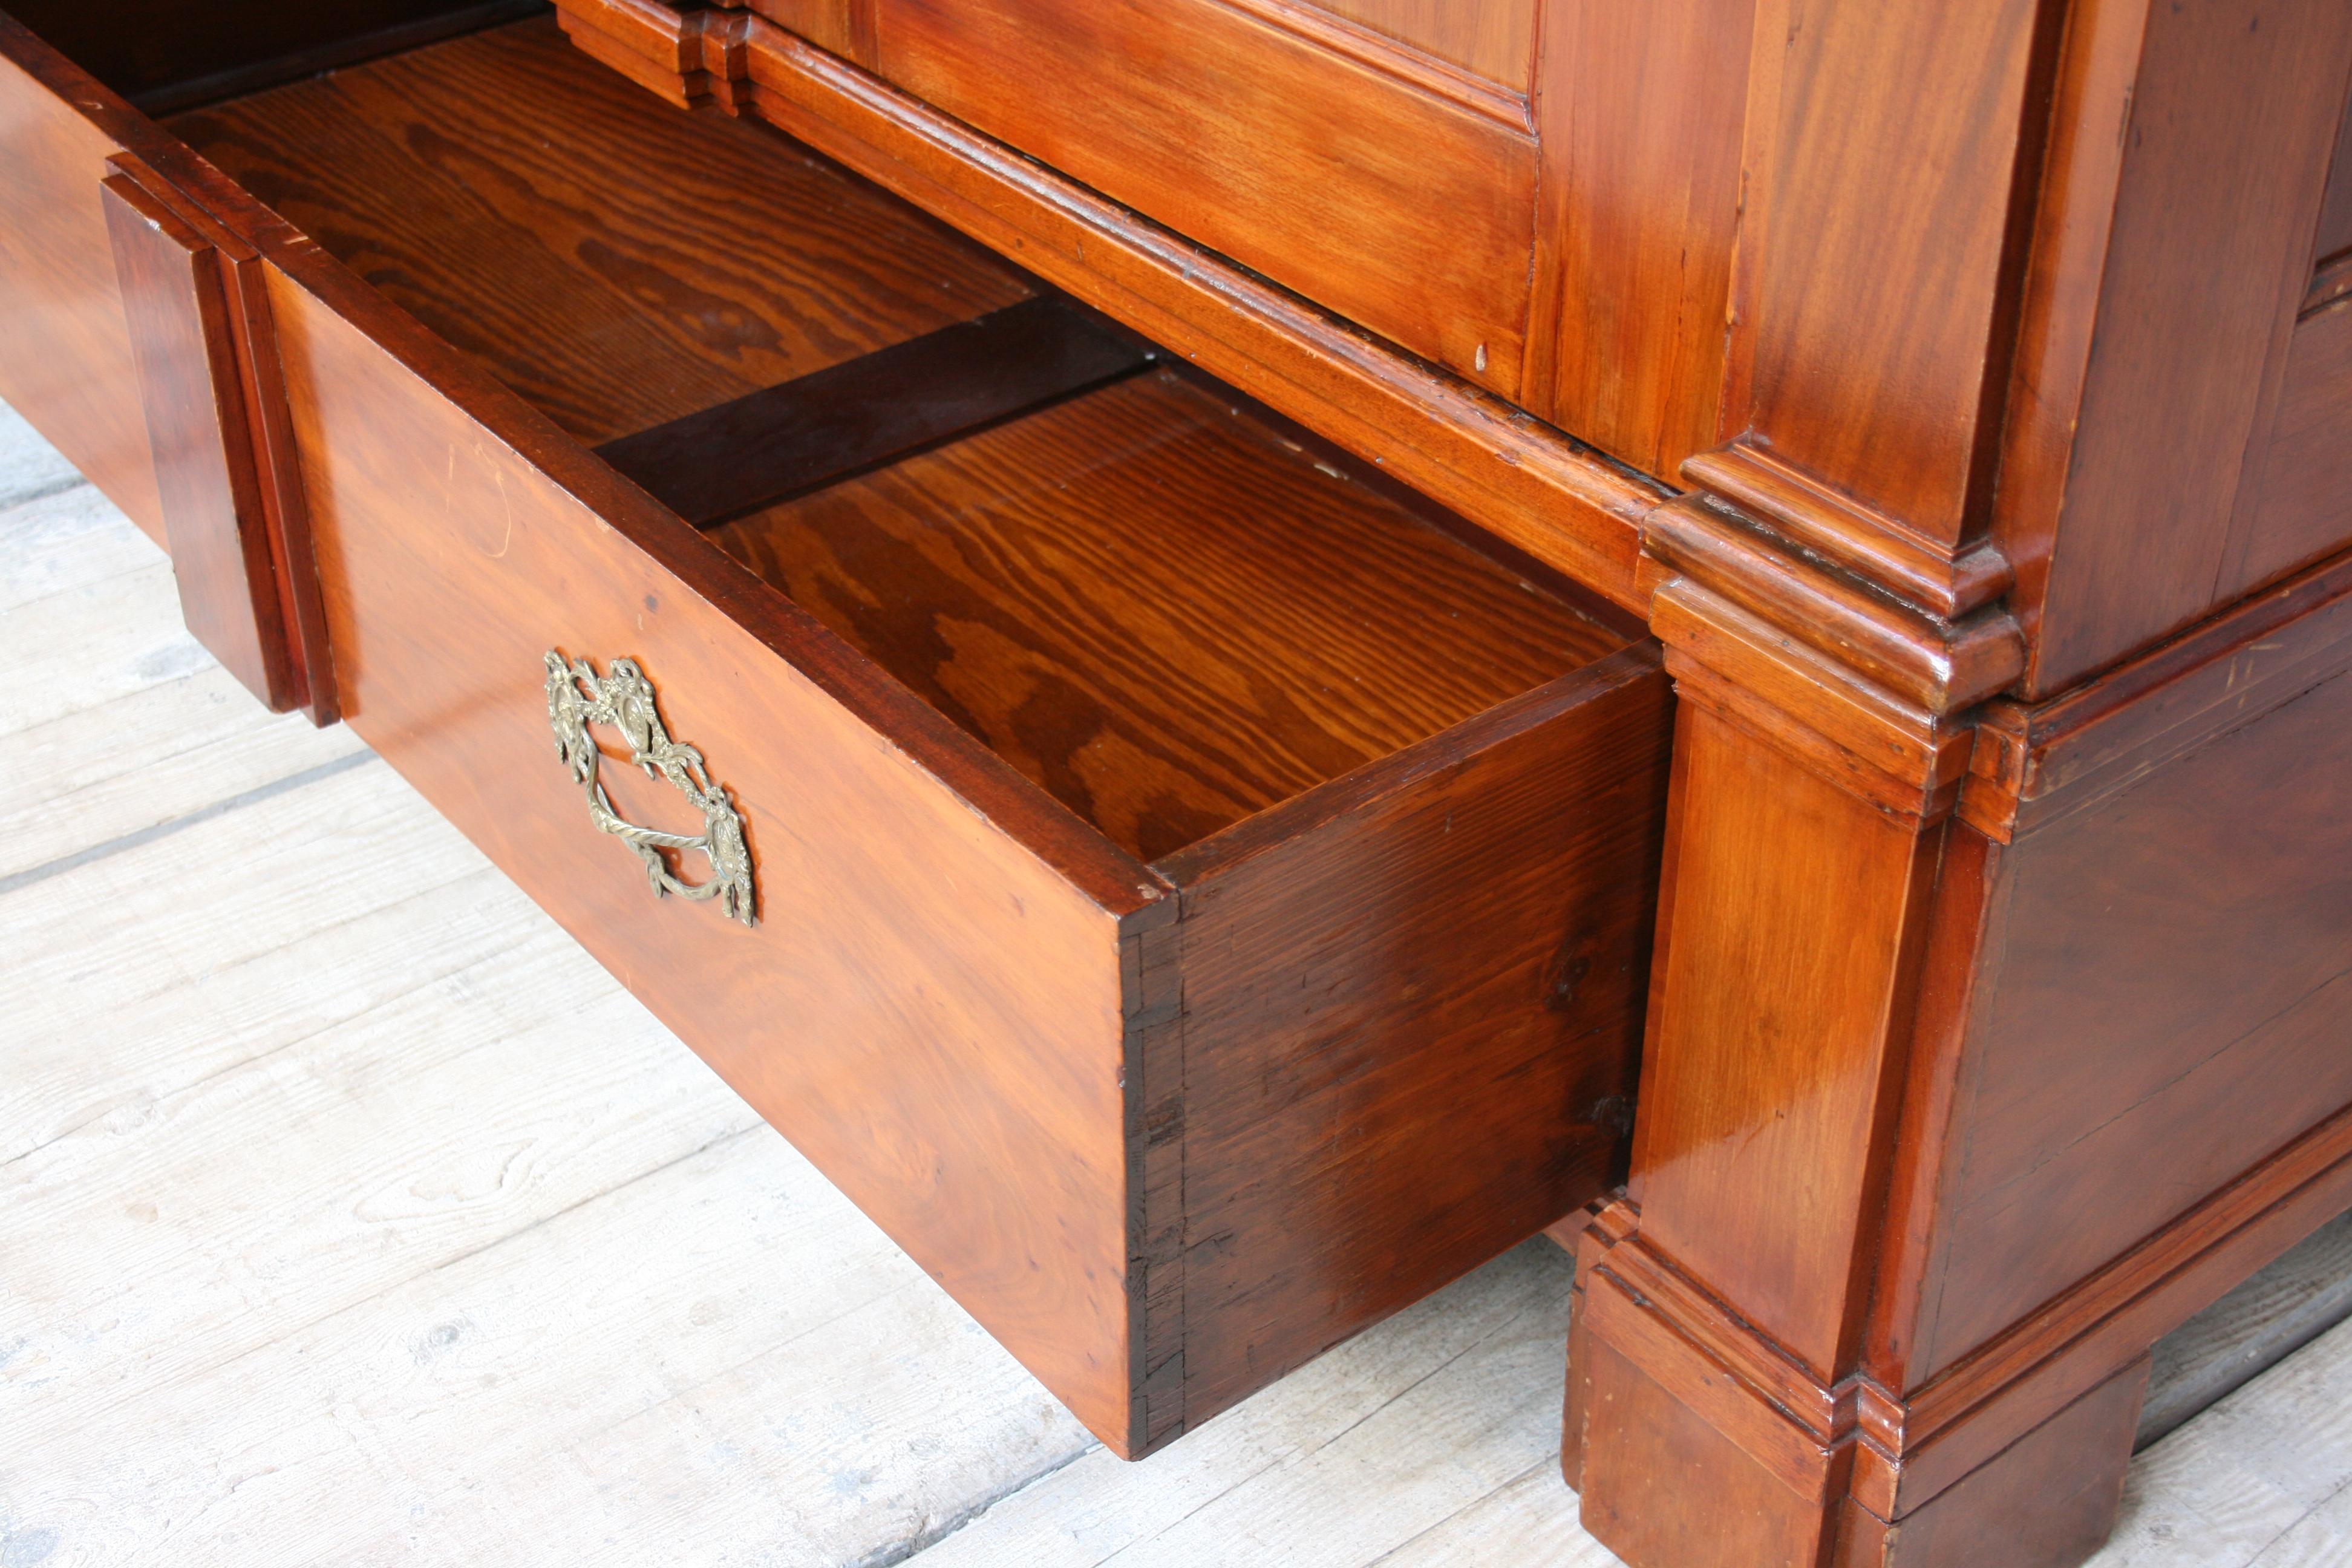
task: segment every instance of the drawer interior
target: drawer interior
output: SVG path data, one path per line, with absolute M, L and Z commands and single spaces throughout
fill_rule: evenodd
M 1613 614 L 1348 462 L 1223 388 L 1085 312 L 993 254 L 763 126 L 669 109 L 571 48 L 551 21 L 534 18 L 418 48 L 175 116 L 171 129 L 332 252 L 1118 845 L 1150 862 L 1623 647 L 1636 635 Z

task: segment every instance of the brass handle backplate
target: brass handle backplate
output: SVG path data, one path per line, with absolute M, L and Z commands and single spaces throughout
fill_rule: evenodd
M 560 759 L 584 791 L 593 825 L 622 839 L 640 858 L 656 896 L 674 893 L 689 900 L 718 899 L 724 912 L 748 926 L 755 923 L 753 873 L 739 816 L 724 786 L 711 779 L 698 749 L 671 741 L 658 714 L 654 691 L 639 666 L 629 658 L 613 659 L 601 678 L 587 659 L 568 662 L 552 648 L 544 657 L 548 709 Z M 650 776 L 665 778 L 701 812 L 705 831 L 688 837 L 630 824 L 614 811 L 599 777 L 602 754 L 588 727 L 592 722 L 616 728 L 631 750 L 628 761 Z M 677 877 L 668 856 L 698 849 L 709 858 L 711 874 L 708 880 L 691 885 Z

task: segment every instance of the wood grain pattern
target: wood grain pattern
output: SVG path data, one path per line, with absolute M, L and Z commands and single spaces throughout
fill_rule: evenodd
M 2352 252 L 2352 101 L 2347 101 L 2332 158 L 2314 250 L 2315 267 Z
M 1437 1247 L 1387 1239 L 1441 1229 L 1415 1206 L 1462 1203 L 1423 1173 L 1453 1158 L 1448 1093 L 1490 1093 L 1488 1043 L 1524 1037 L 1506 1021 L 1551 1006 L 1544 988 L 1481 991 L 1457 1005 L 1461 1052 L 1430 1052 L 1417 1031 L 1382 1037 L 1398 1080 L 1462 1084 L 1391 1108 L 1354 1181 L 1395 1196 L 1371 1223 L 1318 1240 L 1285 1228 L 1297 1176 L 1267 1174 L 1252 1250 L 1312 1278 L 1378 1275 L 1386 1293 L 1334 1304 L 1311 1289 L 1277 1301 L 1286 1351 L 1252 1364 L 1238 1327 L 1192 1313 L 1189 1253 L 1155 1251 L 1156 1237 L 1183 1237 L 1185 1194 L 1263 1151 L 1180 1143 L 1184 935 L 1171 886 L 633 487 L 316 247 L 258 219 L 316 527 L 341 694 L 355 725 L 851 1194 L 1118 1451 L 1135 1455 L 1517 1238 L 1490 1225 Z M 1407 865 L 1482 846 L 1585 921 L 1597 952 L 1634 952 L 1646 927 L 1642 861 L 1664 717 L 1650 665 L 1628 668 L 1647 704 L 1610 705 L 1613 679 L 1545 681 L 1626 641 L 1276 434 L 1177 380 L 1160 389 L 1187 417 L 1133 420 L 1132 444 L 1161 466 L 1123 512 L 1097 495 L 1088 518 L 1062 569 L 1098 605 L 1085 627 L 1121 679 L 1160 632 L 1120 634 L 1148 606 L 1109 568 L 1188 548 L 1248 563 L 1295 555 L 1271 580 L 1294 595 L 1187 609 L 1200 641 L 1247 628 L 1268 668 L 1291 671 L 1290 706 L 1328 714 L 1364 751 L 1328 763 L 1372 815 L 1366 837 L 1316 837 L 1318 774 L 1286 784 L 1304 858 L 1377 869 L 1384 830 Z M 536 657 L 547 647 L 645 661 L 674 732 L 698 744 L 741 805 L 763 882 L 762 925 L 751 931 L 647 899 L 636 866 L 591 829 L 557 776 L 541 795 L 517 782 L 547 772 Z M 1623 1128 L 1604 1117 L 1567 1161 L 1544 1119 L 1497 1141 L 1500 1158 L 1546 1169 L 1539 1207 L 1574 1206 L 1602 1183 Z M 1628 994 L 1600 989 L 1563 1065 L 1597 1081 L 1623 1079 L 1632 1026 Z M 1589 791 L 1574 837 L 1529 853 L 1530 835 L 1468 832 L 1484 809 L 1558 819 L 1563 773 Z M 1416 926 L 1399 894 L 1364 905 L 1331 959 L 1382 951 Z M 869 476 L 901 474 L 1161 384 L 1136 381 Z M 1490 948 L 1529 940 L 1528 923 L 1501 905 L 1444 962 L 1484 975 Z M 1328 1096 L 1304 1108 L 1306 1143 L 1349 1140 L 1371 1111 Z M 1401 678 L 1366 666 L 1400 659 L 1396 628 L 1354 625 L 1386 595 L 1421 643 Z M 1319 1044 L 1234 1037 L 1220 1050 L 1262 1049 L 1269 1073 Z M 1493 606 L 1535 649 L 1450 624 Z M 1024 466 L 999 462 L 980 500 L 1044 483 Z M 1195 1406 L 1182 1366 L 1244 1367 Z M 623 812 L 660 821 L 661 802 L 614 779 Z M 1498 779 L 1494 800 L 1444 799 L 1465 773 Z M 1327 899 L 1318 892 L 1265 918 L 1303 931 Z M 1576 744 L 1605 713 L 1625 743 Z M 1212 427 L 1220 440 L 1183 452 L 1190 426 Z M 1352 558 L 1367 539 L 1388 542 L 1369 569 Z M 1381 814 L 1419 801 L 1412 832 Z
M 2241 536 L 2232 577 L 2249 585 L 2263 583 L 2336 550 L 2352 532 L 2345 499 L 2352 493 L 2352 300 L 2342 300 L 2299 321 L 2288 346 L 2286 366 L 2266 445 L 2253 461 L 2247 486 L 2252 498 L 2251 521 Z
M 2165 1334 L 2352 1199 L 2352 1080 L 2344 1064 L 2346 888 L 2333 798 L 2352 655 L 2352 565 L 2331 563 L 2054 703 L 1999 703 L 1975 742 L 1989 798 L 1950 823 L 1948 786 L 1900 811 L 1853 762 L 1871 730 L 1851 722 L 1885 660 L 1852 629 L 1771 630 L 1814 600 L 1758 570 L 1741 584 L 1738 530 L 1678 505 L 1654 535 L 1665 580 L 1653 613 L 1684 696 L 1663 899 L 1661 983 L 1653 1005 L 1629 1202 L 1598 1268 L 1627 1289 L 1587 1297 L 1579 1329 L 1580 1473 L 1593 1529 L 1644 1551 L 1938 1563 L 1990 1537 L 2022 1563 L 2074 1563 L 2107 1527 L 2138 1397 L 2114 1384 Z M 1659 1452 L 1627 1423 L 1655 1423 L 1681 1458 L 1654 1476 L 1626 1467 L 1619 1451 Z M 2091 1396 L 2109 1400 L 2094 1436 L 2051 1438 Z M 1932 743 L 1927 712 L 1884 704 L 1883 718 Z M 2031 1486 L 2002 1456 L 2039 1451 Z M 1762 1506 L 1766 1480 L 1807 1504 Z M 1722 535 L 1688 550 L 1683 526 Z
M 2006 919 L 1986 969 L 1966 1116 L 1970 1131 L 1949 1191 L 1937 1313 L 1918 1338 L 1925 1366 L 1949 1363 L 2352 1099 L 2352 1062 L 2339 1047 L 2352 1002 L 2341 935 L 2352 923 L 2351 850 L 2332 783 L 2352 758 L 2346 738 L 2352 688 L 2340 675 L 2118 795 L 2017 840 L 2000 879 Z
M 827 50 L 871 68 L 875 65 L 878 0 L 749 0 L 749 8 Z M 745 0 L 720 0 L 720 5 L 743 5 Z
M 256 258 L 182 202 L 150 190 L 127 173 L 103 182 L 115 268 L 138 371 L 158 488 L 184 612 L 192 634 L 266 705 L 278 711 L 301 704 L 307 695 L 299 658 L 290 643 L 266 520 L 253 419 L 239 368 L 249 353 L 239 342 L 247 301 L 237 264 Z
M 757 633 L 710 607 L 716 584 L 679 579 L 638 542 L 668 528 L 676 557 L 724 572 L 726 560 L 659 510 L 620 492 L 593 509 L 555 483 L 313 295 L 289 280 L 274 290 L 349 721 L 787 1134 L 1097 1431 L 1121 1439 L 1128 1425 L 1127 1323 L 1118 918 L 919 764 L 925 746 L 910 729 L 888 743 L 826 693 L 824 653 L 814 679 L 779 649 L 828 639 L 776 599 Z M 673 732 L 701 747 L 740 803 L 765 885 L 761 925 L 746 931 L 699 907 L 653 902 L 635 861 L 585 823 L 576 792 L 551 776 L 539 678 L 517 679 L 550 646 L 604 659 L 629 652 L 651 673 Z M 1129 876 L 1128 907 L 1150 901 L 1148 879 Z M 771 1030 L 789 1017 L 788 1049 Z
M 677 88 L 681 73 L 725 73 L 736 110 L 784 130 L 1021 262 L 1052 282 L 1622 605 L 1640 609 L 1647 593 L 1635 583 L 1636 528 L 1662 491 L 1495 397 L 1382 345 L 1302 300 L 916 100 L 758 16 L 744 17 L 745 37 L 713 52 L 690 14 L 651 0 L 563 0 L 563 25 L 659 92 Z
M 163 539 L 163 521 L 135 367 L 122 317 L 100 189 L 108 159 L 152 132 L 135 112 L 5 15 L 0 13 L 0 210 L 9 216 L 0 226 L 0 394 L 152 538 Z
M 1058 296 L 1040 296 L 599 446 L 597 455 L 698 527 L 707 527 L 834 483 L 1139 372 L 1155 361 L 1158 353 Z
M 2135 1424 L 2148 1379 L 2146 1357 L 2111 1377 L 1920 1509 L 1894 1522 L 1880 1519 L 1854 1501 L 1840 1521 L 1839 1563 L 1860 1568 L 1968 1568 L 1985 1560 L 1989 1521 L 2016 1521 L 1998 1535 L 2002 1562 L 2027 1564 L 2072 1564 L 2084 1561 L 2105 1541 L 2118 1515 L 2129 1458 L 2129 1443 L 2123 1438 Z
M 1758 7 L 1748 112 L 1748 184 L 1724 431 L 1837 496 L 1857 513 L 1853 538 L 1837 539 L 1833 515 L 1818 544 L 1865 569 L 1878 549 L 1916 550 L 1950 561 L 1984 528 L 1988 478 L 1981 459 L 1999 423 L 1990 417 L 2001 362 L 2012 183 L 2029 142 L 2039 9 L 2027 0 L 1921 9 L 1823 0 L 1770 0 Z
M 71 0 L 18 0 L 11 8 L 16 18 L 66 57 L 152 115 L 231 96 L 506 20 L 534 7 L 516 0 L 341 0 L 331 7 L 305 4 L 300 0 L 241 0 L 232 7 L 193 8 L 166 0 L 110 0 L 100 5 Z
M 1495 0 L 1469 6 L 1443 0 L 1313 0 L 1317 7 L 1378 30 L 1499 84 L 1525 91 L 1530 87 L 1539 0 Z
M 475 36 L 173 121 L 176 132 L 449 342 L 475 354 L 573 435 L 592 443 L 621 437 L 1015 302 L 1030 291 L 1017 272 L 903 205 L 745 125 L 672 115 L 570 48 L 551 22 L 532 22 Z
M 1746 99 L 1753 0 L 1722 0 L 1645 10 L 1604 0 L 1560 0 L 1548 8 L 1539 129 L 1543 171 L 1536 297 L 1524 400 L 1529 407 L 1637 468 L 1672 480 L 1684 459 L 1718 441 L 1733 245 L 1738 225 L 1742 115 Z
M 2000 542 L 2019 571 L 2012 605 L 2036 644 L 2025 687 L 2032 697 L 2050 696 L 2234 599 L 2292 562 L 2262 536 L 2260 465 L 2312 267 L 2310 246 L 2352 70 L 2352 34 L 2334 0 L 2238 0 L 2226 5 L 2102 5 L 2071 37 L 2060 79 L 2062 133 L 2052 153 L 2063 197 L 2044 203 L 2027 289 L 2016 423 L 2002 460 Z M 2131 132 L 2120 141 L 2104 128 L 2126 112 Z
M 1840 786 L 1780 763 L 1778 752 L 1739 724 L 1685 703 L 1678 723 L 1678 817 L 1672 927 L 1663 946 L 1663 999 L 1652 1021 L 1636 1135 L 1634 1193 L 1643 1205 L 1644 1236 L 1738 1302 L 1744 1316 L 1827 1383 L 1858 1349 L 1867 1288 L 1860 1254 L 1882 1168 L 1871 1156 L 1899 1082 L 1881 1048 L 1887 1015 L 1900 1001 L 1917 957 L 1919 879 L 1934 863 L 1934 845 Z M 1759 925 L 1823 932 L 1802 950 L 1770 952 L 1748 939 Z M 1788 845 L 1802 840 L 1804 855 L 1758 857 L 1726 853 L 1728 843 Z
M 1075 894 L 1034 862 L 1013 877 L 930 837 L 956 818 L 958 836 L 1010 843 L 933 784 L 940 817 L 872 828 L 907 763 L 880 736 L 832 737 L 817 714 L 755 695 L 766 655 L 701 652 L 741 638 L 645 566 L 584 601 L 585 580 L 559 563 L 584 548 L 578 529 L 515 493 L 514 530 L 453 497 L 446 549 L 422 557 L 416 515 L 377 512 L 397 490 L 351 442 L 362 409 L 384 431 L 395 385 L 312 340 L 320 384 L 344 422 L 320 505 L 352 721 L 385 749 L 871 1213 L 1114 1447 L 1131 1454 L 1184 1429 L 1294 1363 L 1518 1237 L 1487 1229 L 1391 1253 L 1393 1234 L 1444 1234 L 1421 1207 L 1463 1200 L 1426 1173 L 1455 1157 L 1444 1096 L 1405 1097 L 1370 1138 L 1371 1111 L 1345 1095 L 1304 1105 L 1299 1143 L 1365 1137 L 1361 1186 L 1402 1197 L 1356 1226 L 1308 1237 L 1290 1225 L 1297 1203 L 1266 1149 L 1184 1145 L 1185 1204 L 1202 1183 L 1262 1187 L 1260 1204 L 1220 1215 L 1236 1251 L 1292 1260 L 1305 1278 L 1368 1273 L 1386 1292 L 1330 1304 L 1313 1292 L 1277 1303 L 1283 1353 L 1252 1361 L 1239 1328 L 1197 1311 L 1184 1264 L 1183 1362 L 1244 1368 L 1171 1421 L 1129 1349 L 1154 1347 L 1156 1288 L 1127 1290 L 1134 1216 L 1120 1173 L 1146 1161 L 1154 1004 L 1112 972 L 1106 995 L 1070 995 L 1089 951 Z M 769 890 L 761 931 L 711 948 L 693 911 L 648 906 L 635 875 L 583 832 L 566 790 L 526 813 L 479 783 L 486 769 L 517 773 L 541 746 L 513 710 L 538 700 L 494 673 L 537 626 L 586 615 L 607 626 L 566 635 L 641 651 L 681 735 L 694 735 L 743 800 Z M 1644 705 L 1608 710 L 1563 693 L 1533 756 L 1502 749 L 1492 764 L 1517 782 L 1453 807 L 1465 830 L 1447 835 L 1442 790 L 1478 784 L 1486 743 L 1475 726 L 1457 750 L 1439 737 L 1441 769 L 1401 753 L 1415 790 L 1374 788 L 1381 808 L 1410 805 L 1428 845 L 1374 831 L 1363 845 L 1415 858 L 1482 851 L 1524 869 L 1544 902 L 1562 899 L 1600 961 L 1618 963 L 1646 928 L 1640 879 L 1663 717 L 1651 679 Z M 1497 1019 L 1553 1017 L 1551 992 L 1532 984 L 1463 1002 L 1472 1053 L 1433 1052 L 1421 1031 L 1384 1032 L 1367 1046 L 1484 1094 L 1514 1032 Z M 1311 911 L 1361 911 L 1331 961 L 1365 963 L 1419 928 L 1406 875 L 1388 896 L 1358 904 L 1310 880 L 1268 915 L 1277 929 L 1305 929 Z M 1545 1061 L 1610 1084 L 1622 1079 L 1632 983 L 1593 995 L 1591 1031 L 1563 1044 L 1547 1028 Z M 1571 1205 L 1601 1184 L 1620 1127 L 1601 1126 L 1538 1184 L 1523 1212 Z M 1507 900 L 1472 921 L 1455 962 L 1483 978 L 1503 931 L 1552 953 L 1559 941 Z M 1555 821 L 1565 753 L 1576 757 L 1574 836 L 1555 846 L 1468 829 L 1488 809 Z M 1298 1071 L 1323 1046 L 1268 1033 L 1225 1045 L 1238 1073 L 1245 1046 L 1270 1072 Z M 1548 1115 L 1496 1140 L 1504 1159 L 1532 1160 L 1558 1136 Z M 429 632 L 453 616 L 517 625 L 439 649 Z M 1043 1183 L 982 1170 L 987 1160 L 1034 1162 L 1038 1146 L 1064 1151 Z M 747 1021 L 772 1016 L 780 1001 L 794 1022 L 788 1051 Z M 1587 708 L 1625 725 L 1622 750 L 1582 727 Z M 448 597 L 475 577 L 496 583 L 504 604 Z M 1105 963 L 1134 931 L 1100 916 Z M 1482 896 L 1486 878 L 1439 879 L 1454 896 Z M 1077 1250 L 1098 1233 L 1120 1244 L 1115 1259 Z M 647 587 L 678 626 L 636 607 Z M 567 584 L 562 605 L 522 581 Z M 1303 835 L 1297 855 L 1338 854 Z M 1021 1034 L 1017 1050 L 994 1044 L 1003 1027 Z M 1167 1223 L 1145 1199 L 1142 1223 Z
M 1517 390 L 1528 310 L 1524 280 L 1533 250 L 1536 159 L 1532 139 L 1213 1 L 1069 0 L 884 0 L 877 67 L 881 76 L 1101 192 L 1484 386 L 1510 396 Z M 1059 84 L 1050 100 L 1025 89 L 1038 79 Z
M 1130 853 L 1152 861 L 1268 806 L 1412 743 L 1622 646 L 1620 637 L 1363 488 L 1332 475 L 1211 392 L 1161 371 L 718 530 L 717 541 Z
M 1619 1179 L 1630 1125 L 1667 763 L 1670 700 L 1654 647 L 1629 649 L 1163 862 L 1161 869 L 1184 890 L 1185 1415 L 1195 1425 L 1291 1367 L 1525 1238 Z M 1415 1149 L 1434 1132 L 1443 1152 Z

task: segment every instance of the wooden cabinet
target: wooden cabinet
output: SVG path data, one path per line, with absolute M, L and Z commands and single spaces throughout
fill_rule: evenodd
M 341 715 L 805 1152 L 1117 1451 L 1139 1455 L 1587 1202 L 1621 1169 L 1661 826 L 1670 709 L 1655 651 L 1607 604 L 1490 545 L 1433 507 L 825 161 L 753 126 L 674 115 L 532 20 L 147 123 L 19 31 L 19 111 L 81 138 L 40 163 L 55 189 L 91 183 L 69 263 L 121 279 L 101 338 L 153 437 L 149 465 L 192 627 L 268 698 Z M 88 413 L 17 380 L 26 414 L 72 436 Z M 21 377 L 47 339 L 29 334 L 0 353 Z M 280 606 L 289 563 L 307 595 Z
M 254 26 L 187 43 L 155 5 L 55 20 L 158 124 L 15 23 L 0 35 L 0 389 L 173 551 L 191 626 L 268 700 L 348 720 L 838 1182 L 1118 1452 L 1140 1454 L 1587 1201 L 1562 1456 L 1592 1530 L 1637 1567 L 2078 1562 L 2111 1521 L 2152 1339 L 2352 1200 L 2341 784 L 2352 535 L 2352 30 L 2339 0 L 1408 4 L 1408 0 L 562 0 L 553 21 L 476 6 L 252 7 Z

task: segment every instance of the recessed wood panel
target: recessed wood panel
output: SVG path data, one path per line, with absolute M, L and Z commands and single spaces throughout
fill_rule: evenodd
M 1315 0 L 1316 8 L 1352 20 L 1498 84 L 1524 91 L 1530 86 L 1538 0 L 1481 0 L 1466 5 L 1458 0 Z
M 1512 395 L 1519 385 L 1534 233 L 1535 145 L 1531 136 L 1213 0 L 883 0 L 877 68 L 890 80 L 1112 197 L 1486 387 Z
M 2112 193 L 2096 196 L 2095 215 L 2109 226 L 2100 244 L 2082 246 L 2074 277 L 2049 277 L 2084 337 L 2078 405 L 2057 377 L 2043 377 L 2021 411 L 2067 459 L 2064 490 L 2003 521 L 2003 546 L 2019 567 L 2012 604 L 2033 642 L 2025 689 L 2050 696 L 2228 603 L 2251 583 L 2234 569 L 2250 546 L 2259 472 L 2311 275 L 2311 243 L 2352 73 L 2352 35 L 2340 0 L 2228 0 L 2211 5 L 2148 6 L 2145 40 L 2131 40 L 2127 134 L 2118 141 L 2089 121 L 2079 139 L 2093 157 L 2122 159 Z M 2042 451 L 2004 459 L 2003 489 L 2030 466 L 2048 459 Z M 2242 110 L 2219 119 L 2210 106 L 2225 102 Z
M 2314 254 L 2315 262 L 2323 262 L 2352 252 L 2352 104 L 2347 104 L 2332 163 Z
M 1544 167 L 1542 254 L 1524 402 L 1557 424 L 1639 469 L 1675 483 L 1682 460 L 1716 444 L 1725 369 L 1733 245 L 1739 216 L 1739 175 L 1753 0 L 1695 0 L 1671 6 L 1631 6 L 1619 0 L 1559 0 L 1549 7 L 1539 123 Z
M 2352 300 L 2347 299 L 2300 321 L 2288 349 L 2286 370 L 2268 441 L 2250 480 L 2259 495 L 2221 589 L 2226 599 L 2339 548 L 2352 534 Z
M 2352 1100 L 2352 978 L 2346 974 L 2346 933 L 2352 931 L 2352 839 L 2338 786 L 2352 766 L 2352 679 L 2340 675 L 2105 801 L 2021 837 L 2000 862 L 1998 950 L 1988 960 L 1976 1047 L 1959 1112 L 1973 1130 L 1955 1176 L 1937 1313 L 1924 1337 L 1921 1375 L 1946 1366 Z

